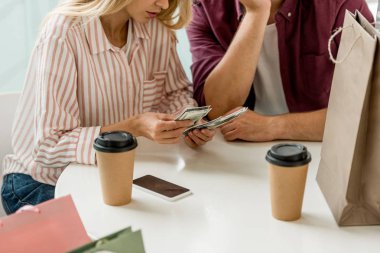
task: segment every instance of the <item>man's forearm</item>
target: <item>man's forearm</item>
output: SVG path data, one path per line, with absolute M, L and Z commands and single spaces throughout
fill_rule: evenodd
M 327 109 L 323 109 L 317 111 L 301 113 L 292 113 L 273 117 L 273 125 L 272 125 L 274 133 L 275 139 L 301 140 L 308 141 L 321 141 L 323 137 Z
M 204 88 L 204 92 L 206 103 L 211 105 L 213 109 L 209 114 L 209 118 L 215 118 L 238 106 L 242 105 L 248 96 L 254 77 L 258 61 L 263 40 L 264 33 L 270 12 L 270 8 L 265 8 L 262 10 L 253 12 L 247 12 L 229 48 L 221 61 L 210 74 L 205 83 Z

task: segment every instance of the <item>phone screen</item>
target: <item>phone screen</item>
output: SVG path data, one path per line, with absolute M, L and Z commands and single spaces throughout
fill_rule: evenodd
M 151 175 L 146 175 L 144 176 L 133 180 L 133 184 L 134 184 L 140 188 L 143 188 L 159 194 L 171 199 L 175 199 L 177 197 L 187 195 L 187 193 L 190 193 L 190 190 L 181 186 L 172 183 L 156 177 Z

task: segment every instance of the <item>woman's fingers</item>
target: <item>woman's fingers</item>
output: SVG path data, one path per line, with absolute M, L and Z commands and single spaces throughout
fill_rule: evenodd
M 166 139 L 179 138 L 182 134 L 184 130 L 184 128 L 177 128 L 179 129 L 171 130 L 164 131 L 157 133 L 157 139 L 159 140 Z
M 214 137 L 215 133 L 215 130 L 203 129 L 199 132 L 203 135 L 201 136 L 205 136 L 206 138 L 205 140 L 209 141 L 210 140 Z
M 152 139 L 159 143 L 166 144 L 177 143 L 185 130 L 187 128 L 193 125 L 193 121 L 189 120 L 179 121 L 173 120 L 173 115 L 163 114 L 154 114 L 157 120 L 151 129 L 151 133 L 150 135 Z M 215 134 L 215 130 L 204 129 L 200 130 L 196 129 L 188 133 L 188 135 L 183 138 L 188 146 L 195 147 L 203 145 L 212 139 Z
M 156 143 L 165 144 L 174 144 L 179 142 L 180 138 L 181 137 L 177 137 L 173 138 L 159 139 L 155 140 L 158 142 Z
M 194 148 L 198 147 L 198 145 L 194 143 L 192 139 L 188 136 L 188 135 L 184 137 L 184 140 L 187 145 L 192 148 Z
M 188 133 L 188 135 L 195 144 L 199 146 L 202 145 L 204 145 L 207 141 L 204 140 L 199 137 L 194 132 L 196 131 L 192 131 Z
M 179 139 L 183 132 L 186 128 L 192 125 L 192 121 L 162 121 L 157 124 L 157 125 L 154 131 L 154 135 L 153 138 L 159 142 L 166 140 L 168 140 L 164 142 L 174 143 L 169 139 Z
M 191 120 L 177 121 L 171 121 L 161 120 L 157 127 L 158 129 L 156 130 L 161 131 L 169 131 L 179 129 L 183 129 L 189 127 L 193 125 L 193 123 Z

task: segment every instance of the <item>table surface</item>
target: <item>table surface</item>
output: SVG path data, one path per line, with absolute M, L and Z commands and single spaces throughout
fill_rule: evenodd
M 304 199 L 302 217 L 298 221 L 290 222 L 279 221 L 271 217 L 269 185 L 265 155 L 268 149 L 277 142 L 259 143 L 235 142 L 226 142 L 218 132 L 213 141 L 198 149 L 191 149 L 182 142 L 177 145 L 161 145 L 142 138 L 138 138 L 139 144 L 136 155 L 134 178 L 150 174 L 191 189 L 194 194 L 174 202 L 167 201 L 137 189 L 133 189 L 132 202 L 126 206 L 118 207 L 106 206 L 102 201 L 98 171 L 96 167 L 72 164 L 63 172 L 56 186 L 56 197 L 71 194 L 87 231 L 93 238 L 98 238 L 129 226 L 142 230 L 146 253 L 160 253 L 179 252 L 183 253 L 216 252 L 239 252 L 308 252 L 380 252 L 380 226 L 352 227 L 338 227 L 315 180 L 320 156 L 321 142 L 303 142 L 311 152 L 313 159 L 309 167 Z

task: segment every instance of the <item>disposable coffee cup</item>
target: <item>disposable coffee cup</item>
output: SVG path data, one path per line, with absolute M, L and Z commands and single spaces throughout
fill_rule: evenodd
M 269 163 L 269 172 L 271 197 L 272 215 L 275 219 L 286 221 L 293 221 L 298 219 L 301 217 L 302 205 L 306 180 L 308 168 L 308 165 L 311 160 L 311 156 L 306 147 L 300 144 L 285 144 L 273 145 L 270 150 L 267 152 L 266 159 Z
M 101 134 L 96 138 L 93 146 L 96 152 L 97 163 L 99 171 L 101 185 L 103 198 L 104 203 L 109 205 L 116 206 L 128 204 L 131 200 L 135 153 L 135 149 L 137 146 L 137 140 L 133 135 L 127 132 L 118 131 L 116 132 L 106 132 Z

